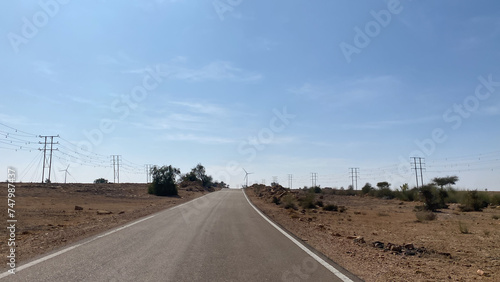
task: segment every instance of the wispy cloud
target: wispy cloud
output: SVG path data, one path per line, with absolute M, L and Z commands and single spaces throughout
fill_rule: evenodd
M 208 120 L 196 115 L 185 114 L 179 113 L 172 113 L 164 117 L 149 117 L 143 118 L 143 122 L 137 122 L 131 123 L 140 128 L 151 130 L 169 130 L 176 129 L 186 131 L 205 131 L 209 124 Z
M 236 66 L 232 62 L 224 61 L 213 61 L 205 65 L 196 67 L 190 66 L 188 58 L 181 56 L 177 56 L 166 63 L 156 63 L 150 65 L 158 66 L 158 70 L 168 75 L 169 79 L 178 80 L 183 80 L 195 82 L 212 81 L 252 82 L 258 82 L 264 78 L 261 73 L 245 70 Z M 153 71 L 148 67 L 140 67 L 136 68 L 130 68 L 122 70 L 121 73 L 130 74 L 143 74 Z M 108 56 L 101 59 L 105 63 L 121 65 L 120 61 L 117 58 Z M 124 61 L 130 65 L 137 65 L 130 62 L 131 58 Z
M 418 124 L 422 124 L 442 119 L 443 118 L 437 115 L 435 116 L 431 116 L 419 118 L 411 119 L 402 119 L 394 120 L 376 121 L 353 124 L 343 124 L 342 127 L 352 129 L 352 128 L 361 129 L 385 129 L 403 126 L 413 125 Z
M 176 101 L 174 101 L 169 103 L 181 106 L 187 109 L 192 112 L 204 114 L 215 115 L 223 115 L 227 112 L 226 111 L 225 109 L 219 106 L 211 104 L 206 103 L 208 104 L 195 103 Z
M 162 139 L 170 141 L 185 141 L 198 143 L 203 144 L 228 144 L 236 142 L 233 139 L 214 136 L 202 135 L 189 134 L 185 134 L 179 133 L 181 134 L 169 134 L 162 136 Z
M 333 82 L 306 82 L 299 86 L 288 88 L 289 92 L 294 94 L 301 98 L 315 100 L 319 99 L 334 98 L 337 105 L 342 106 L 350 103 L 367 101 L 370 99 L 391 95 L 403 84 L 394 76 L 388 75 L 383 75 L 381 76 L 369 76 L 352 79 L 337 80 Z
M 171 74 L 171 78 L 181 80 L 185 80 L 198 82 L 203 81 L 226 81 L 249 82 L 255 82 L 260 80 L 264 77 L 260 74 L 246 71 L 233 65 L 232 63 L 224 61 L 215 61 L 199 68 L 191 68 L 172 64 L 163 66 L 162 69 Z

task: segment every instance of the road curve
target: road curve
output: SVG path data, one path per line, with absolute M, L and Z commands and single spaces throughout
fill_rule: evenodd
M 1 273 L 2 281 L 360 281 L 356 277 L 336 267 L 332 273 L 332 263 L 322 256 L 306 252 L 267 221 L 250 205 L 242 191 L 234 189 L 224 189 L 179 206 L 174 207 L 119 228 L 85 240 L 19 267 L 15 274 Z

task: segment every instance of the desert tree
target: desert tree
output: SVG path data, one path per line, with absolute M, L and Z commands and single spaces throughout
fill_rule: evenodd
M 458 176 L 448 176 L 444 177 L 436 177 L 431 180 L 437 185 L 441 187 L 442 190 L 446 185 L 455 185 L 458 180 L 459 180 Z
M 151 174 L 153 179 L 152 183 L 148 186 L 148 193 L 160 196 L 174 196 L 178 195 L 176 180 L 176 176 L 180 175 L 180 169 L 170 166 L 155 167 L 151 168 Z
M 367 182 L 362 188 L 362 190 L 361 188 L 362 194 L 369 194 L 373 189 L 374 191 L 374 189 L 371 184 Z
M 455 184 L 459 180 L 458 176 L 448 176 L 444 177 L 436 177 L 432 180 L 436 185 L 440 186 L 440 188 L 438 192 L 439 202 L 439 206 L 442 208 L 446 208 L 449 206 L 445 204 L 445 200 L 448 196 L 448 191 L 444 190 L 444 186 L 448 185 L 450 186 Z

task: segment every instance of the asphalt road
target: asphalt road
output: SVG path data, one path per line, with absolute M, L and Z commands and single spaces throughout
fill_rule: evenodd
M 3 273 L 3 281 L 249 281 L 343 281 L 358 280 L 343 270 L 343 274 L 333 269 L 331 263 L 315 259 L 309 254 L 291 240 L 262 217 L 248 202 L 241 190 L 224 189 L 177 207 L 166 210 L 123 227 L 80 242 L 52 254 L 52 257 L 43 257 L 19 267 L 14 275 Z

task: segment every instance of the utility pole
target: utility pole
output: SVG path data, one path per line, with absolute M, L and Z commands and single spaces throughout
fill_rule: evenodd
M 317 173 L 311 173 L 311 175 L 312 187 L 316 187 L 317 177 Z
M 289 186 L 288 184 L 290 190 L 291 188 L 292 190 L 292 184 L 293 176 L 292 174 L 288 174 L 288 180 Z
M 419 188 L 418 174 L 418 170 L 420 170 L 420 177 L 421 181 L 420 185 L 423 186 L 423 169 L 426 169 L 421 166 L 426 164 L 421 161 L 425 158 L 417 157 L 411 157 L 412 161 L 411 165 L 412 163 L 413 167 L 411 168 L 415 170 L 416 177 L 417 189 Z M 417 166 L 417 159 L 418 161 L 418 165 L 420 166 Z
M 54 145 L 60 144 L 58 142 L 54 143 L 54 137 L 59 137 L 59 135 L 55 136 L 41 136 L 40 134 L 39 138 L 44 138 L 44 142 L 39 142 L 39 144 L 44 144 L 44 148 L 43 149 L 39 149 L 40 151 L 44 151 L 43 163 L 42 174 L 42 183 L 44 183 L 45 179 L 45 171 L 46 167 L 47 167 L 49 171 L 47 180 L 50 182 L 51 174 L 52 156 L 53 150 L 59 150 L 53 148 L 53 144 Z M 50 151 L 48 159 L 47 157 L 47 145 L 50 144 Z M 50 137 L 50 143 L 47 142 Z M 48 163 L 48 168 L 47 165 L 47 161 Z
M 355 190 L 358 190 L 358 178 L 359 168 L 350 168 L 351 182 L 352 182 L 351 187 L 355 188 Z M 354 185 L 355 183 L 355 187 Z
M 121 155 L 111 155 L 112 159 L 113 168 L 114 176 L 114 183 L 119 183 L 119 177 L 120 159 Z
M 421 174 L 421 185 L 423 185 L 423 174 L 422 169 L 423 171 L 422 164 L 422 158 L 419 158 L 420 176 Z

